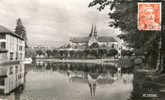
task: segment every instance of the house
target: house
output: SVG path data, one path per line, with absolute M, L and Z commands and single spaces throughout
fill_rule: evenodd
M 4 62 L 13 61 L 20 61 L 24 59 L 25 55 L 25 42 L 23 37 L 21 37 L 15 33 L 11 31 L 5 27 L 0 25 L 0 63 Z
M 118 45 L 118 41 L 114 38 L 110 36 L 98 36 L 96 28 L 96 27 L 97 26 L 93 27 L 93 24 L 91 30 L 91 31 L 89 35 L 90 36 L 84 37 L 74 37 L 70 39 L 70 44 L 72 48 L 77 48 L 82 49 L 88 47 L 94 46 L 95 47 L 103 48 L 105 47 L 111 49 L 109 48 L 113 48 L 118 49 L 119 48 Z

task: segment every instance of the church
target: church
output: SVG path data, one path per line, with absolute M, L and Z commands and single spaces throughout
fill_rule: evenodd
M 92 24 L 91 32 L 90 30 L 89 36 L 85 37 L 74 37 L 70 39 L 70 44 L 72 48 L 77 49 L 83 49 L 91 47 L 96 48 L 105 48 L 110 49 L 114 48 L 115 49 L 119 49 L 118 42 L 116 39 L 110 36 L 98 36 L 98 33 L 95 25 L 94 27 Z

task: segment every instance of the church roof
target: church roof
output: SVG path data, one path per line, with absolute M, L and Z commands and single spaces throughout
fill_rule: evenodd
M 1 25 L 0 26 L 0 34 L 3 33 L 9 34 L 21 39 L 24 39 L 22 38 L 18 35 L 15 33 L 11 31 L 5 27 Z
M 75 38 L 71 38 L 70 41 L 74 43 L 87 43 L 88 42 L 90 38 L 88 37 L 73 37 Z
M 75 38 L 71 38 L 70 41 L 73 43 L 88 43 L 88 42 L 90 38 L 88 37 L 73 37 Z M 99 36 L 97 40 L 99 41 L 97 42 L 117 42 L 117 40 L 110 36 L 101 36 L 100 37 Z
M 101 42 L 117 42 L 116 39 L 112 38 L 114 37 L 108 36 L 100 36 L 102 37 L 98 37 L 98 41 Z
M 74 43 L 88 43 L 90 39 L 94 37 L 98 42 L 117 42 L 117 40 L 110 36 L 98 36 L 97 33 L 96 24 L 94 27 L 92 24 L 91 31 L 88 37 L 75 37 L 70 39 L 71 42 Z

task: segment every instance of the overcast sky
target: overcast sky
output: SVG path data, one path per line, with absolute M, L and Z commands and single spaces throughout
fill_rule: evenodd
M 88 36 L 90 31 L 91 27 L 92 24 L 96 24 L 98 32 L 98 35 L 107 36 L 115 36 L 116 34 L 114 29 L 108 27 L 108 25 L 109 19 L 107 14 L 107 10 L 100 12 L 94 7 L 92 8 L 88 8 L 88 5 L 91 0 L 0 0 L 0 19 L 1 25 L 3 25 L 10 29 L 10 30 L 14 30 L 14 29 L 16 25 L 16 19 L 21 18 L 21 19 L 23 23 L 26 28 L 28 39 L 31 45 L 32 44 L 47 44 L 53 46 L 61 45 L 62 44 L 68 42 L 69 38 L 72 37 L 84 36 Z

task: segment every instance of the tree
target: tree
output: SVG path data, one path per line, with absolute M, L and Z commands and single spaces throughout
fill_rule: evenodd
M 116 57 L 114 56 L 118 54 L 118 51 L 115 49 L 110 49 L 108 53 L 109 56 L 113 56 Z
M 157 31 L 141 31 L 137 29 L 137 7 L 138 9 L 137 4 L 140 1 L 138 0 L 93 0 L 89 5 L 89 7 L 96 6 L 97 4 L 99 12 L 100 11 L 103 10 L 105 7 L 109 7 L 109 14 L 110 19 L 113 19 L 113 21 L 109 22 L 109 26 L 112 27 L 116 28 L 120 28 L 121 30 L 124 34 L 119 35 L 119 37 L 129 44 L 129 46 L 135 49 L 140 49 L 144 51 L 145 52 L 147 51 L 150 57 L 154 58 L 153 54 L 154 55 L 158 55 L 158 46 L 158 42 L 160 38 L 161 35 L 162 37 L 162 50 L 160 51 L 164 51 L 162 53 L 162 58 L 165 58 L 164 55 L 165 57 L 165 37 L 164 33 L 162 36 L 161 32 Z M 162 16 L 164 16 L 165 12 L 163 10 L 165 7 L 164 3 L 163 5 L 162 10 Z M 165 20 L 162 20 L 162 23 L 164 26 Z M 152 1 L 154 1 L 153 0 L 147 0 L 147 2 Z M 157 51 L 157 52 L 153 52 L 150 50 L 156 51 Z M 164 29 L 163 28 L 162 33 L 164 32 Z M 154 0 L 155 1 L 161 1 L 159 0 Z M 162 69 L 164 69 L 163 72 L 165 69 L 165 68 Z M 164 63 L 163 66 L 165 65 Z M 163 60 L 162 62 L 164 62 Z M 155 63 L 157 63 L 156 61 Z
M 99 44 L 95 42 L 96 43 L 94 43 L 89 47 L 92 48 L 99 48 Z
M 44 54 L 45 53 L 41 50 L 37 50 L 36 52 L 37 56 L 38 54 L 39 56 Z
M 98 56 L 102 58 L 106 56 L 104 55 L 107 55 L 107 49 L 101 48 L 99 48 L 98 51 Z
M 46 50 L 46 51 L 48 58 L 52 55 L 53 55 L 53 52 L 50 50 Z
M 25 48 L 29 47 L 28 46 L 27 43 L 27 39 L 25 27 L 24 27 L 20 18 L 18 18 L 15 30 L 15 33 L 21 37 L 25 40 Z

